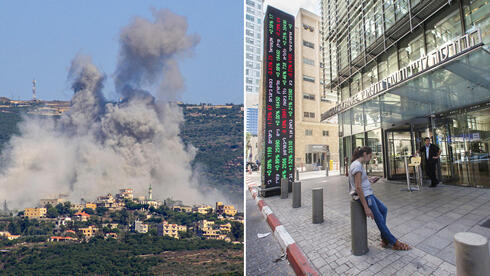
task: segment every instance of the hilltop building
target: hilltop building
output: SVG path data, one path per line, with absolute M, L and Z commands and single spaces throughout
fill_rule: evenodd
M 134 221 L 131 228 L 132 230 L 133 231 L 137 233 L 147 233 L 148 231 L 148 224 L 144 224 L 143 222 L 137 220 L 135 221 Z
M 83 235 L 86 239 L 89 239 L 93 237 L 98 233 L 100 229 L 95 226 L 91 225 L 91 226 L 84 228 L 79 228 Z
M 165 220 L 162 224 L 158 224 L 157 228 L 157 232 L 159 236 L 168 236 L 172 237 L 176 239 L 179 239 L 179 232 L 186 232 L 187 230 L 187 226 L 183 225 L 174 224 L 170 224 L 166 221 Z
M 43 207 L 44 208 L 25 208 L 24 211 L 24 216 L 29 218 L 30 219 L 37 218 L 41 218 L 45 217 L 47 213 L 47 209 Z

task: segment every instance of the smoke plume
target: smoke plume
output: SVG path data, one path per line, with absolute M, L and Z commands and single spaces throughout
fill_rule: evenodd
M 83 198 L 94 201 L 96 196 L 115 192 L 120 188 L 133 188 L 136 194 L 144 195 L 151 183 L 154 198 L 163 199 L 169 197 L 182 200 L 187 203 L 210 202 L 224 199 L 222 194 L 197 180 L 198 177 L 191 167 L 196 151 L 192 146 L 185 146 L 179 136 L 180 125 L 183 121 L 182 109 L 173 102 L 184 87 L 184 79 L 178 67 L 178 61 L 190 54 L 199 41 L 199 36 L 189 33 L 186 19 L 167 10 L 153 11 L 153 22 L 137 16 L 130 24 L 122 29 L 119 40 L 120 46 L 117 66 L 114 76 L 115 86 L 122 99 L 119 103 L 107 102 L 102 91 L 106 77 L 92 62 L 89 56 L 77 55 L 70 64 L 68 79 L 74 92 L 71 109 L 56 120 L 51 118 L 27 117 L 19 124 L 20 134 L 12 137 L 2 155 L 2 170 L 0 174 L 0 197 L 5 197 L 11 206 L 19 208 L 33 205 L 40 199 L 65 193 L 73 203 Z

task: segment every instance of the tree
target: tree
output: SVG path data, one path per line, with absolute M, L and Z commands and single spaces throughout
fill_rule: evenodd
M 58 210 L 54 207 L 50 206 L 52 205 L 46 205 L 48 206 L 46 216 L 49 218 L 55 218 L 59 216 L 59 214 Z
M 90 215 L 94 215 L 95 213 L 93 209 L 91 208 L 85 208 L 81 211 L 84 212 Z
M 243 241 L 244 232 L 244 228 L 242 223 L 237 222 L 233 221 L 234 222 L 231 222 L 232 227 L 231 228 L 231 233 L 234 240 Z
M 108 208 L 104 207 L 97 207 L 96 210 L 97 215 L 102 216 L 104 216 L 108 210 Z

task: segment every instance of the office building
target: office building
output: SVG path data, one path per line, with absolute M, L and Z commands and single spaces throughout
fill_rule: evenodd
M 336 94 L 332 94 L 329 90 L 323 90 L 323 84 L 322 63 L 320 47 L 321 37 L 321 25 L 320 16 L 301 8 L 298 13 L 295 19 L 295 140 L 295 161 L 296 167 L 303 171 L 325 169 L 328 163 L 330 169 L 334 169 L 338 167 L 338 129 L 337 125 L 331 122 L 322 122 L 320 118 L 321 111 L 333 107 L 336 101 Z
M 406 178 L 404 159 L 414 155 L 421 149 L 424 137 L 429 137 L 442 151 L 438 174 L 443 183 L 479 187 L 490 187 L 490 164 L 489 159 L 490 137 L 490 104 L 489 77 L 490 8 L 486 1 L 480 0 L 447 1 L 443 0 L 428 1 L 412 0 L 342 1 L 322 0 L 322 41 L 325 88 L 337 94 L 339 102 L 334 108 L 322 110 L 322 121 L 337 116 L 339 125 L 339 158 L 349 164 L 353 147 L 369 145 L 374 151 L 372 162 L 368 165 L 368 172 L 391 179 Z

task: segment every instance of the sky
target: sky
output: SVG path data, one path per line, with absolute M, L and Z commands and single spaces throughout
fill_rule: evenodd
M 37 84 L 37 98 L 44 100 L 69 100 L 73 93 L 67 80 L 68 69 L 71 61 L 77 53 L 90 54 L 95 65 L 107 75 L 104 92 L 108 99 L 113 100 L 118 98 L 114 88 L 113 76 L 117 61 L 119 33 L 124 26 L 128 25 L 133 17 L 139 16 L 152 20 L 151 8 L 167 8 L 175 13 L 187 17 L 190 33 L 198 34 L 201 39 L 192 56 L 181 61 L 180 67 L 185 79 L 185 90 L 179 98 L 186 103 L 205 103 L 222 104 L 231 102 L 237 104 L 243 103 L 243 2 L 239 0 L 220 0 L 204 1 L 200 0 L 156 1 L 143 0 L 135 1 L 110 0 L 104 1 L 89 0 L 83 1 L 68 0 L 62 1 L 47 0 L 45 1 L 0 1 L 0 96 L 16 99 L 32 99 L 32 81 L 35 77 Z
M 287 0 L 264 0 L 264 13 L 267 5 L 270 5 L 294 16 L 296 16 L 298 12 L 299 8 L 303 8 L 320 16 L 321 14 L 320 4 L 320 0 L 293 0 L 295 1 Z

